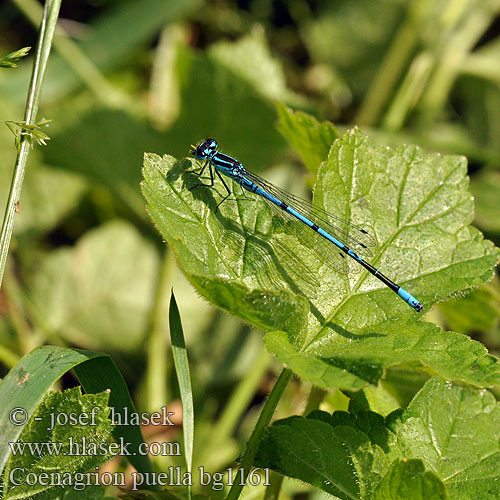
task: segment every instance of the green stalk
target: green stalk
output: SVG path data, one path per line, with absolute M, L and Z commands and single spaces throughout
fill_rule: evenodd
M 434 121 L 442 111 L 453 85 L 461 71 L 464 62 L 472 51 L 475 45 L 493 21 L 498 12 L 498 8 L 471 8 L 463 15 L 464 21 L 446 41 L 438 62 L 422 97 L 420 117 L 425 126 Z
M 26 125 L 35 125 L 40 98 L 44 74 L 46 69 L 61 2 L 61 0 L 47 0 L 44 9 L 37 46 L 25 112 L 24 121 Z M 16 211 L 20 198 L 30 144 L 30 136 L 23 132 L 20 138 L 15 167 L 0 236 L 0 286 L 2 281 L 5 269 L 8 252 L 12 235 Z
M 411 55 L 417 46 L 418 38 L 417 28 L 410 14 L 409 18 L 402 24 L 393 40 L 385 58 L 356 115 L 354 122 L 360 125 L 364 125 L 373 126 L 378 124 L 382 111 L 389 101 L 394 89 L 406 66 Z
M 411 65 L 382 122 L 384 128 L 391 130 L 398 130 L 403 128 L 406 119 L 408 115 L 417 103 L 425 88 L 435 64 L 435 60 L 432 54 L 424 51 L 416 56 Z
M 292 374 L 291 370 L 284 368 L 281 373 L 265 403 L 255 427 L 250 437 L 244 454 L 240 463 L 240 467 L 243 471 L 244 481 L 237 480 L 231 488 L 226 500 L 235 500 L 239 497 L 245 484 L 239 484 L 245 482 L 253 465 L 258 449 L 261 440 L 264 432 L 268 426 L 271 420 L 277 405 L 290 379 Z
M 95 64 L 80 47 L 67 36 L 62 27 L 58 26 L 56 32 L 56 38 L 54 41 L 54 47 L 59 55 L 94 95 L 103 103 L 118 107 L 123 107 L 133 112 L 141 113 L 140 107 L 129 97 L 123 92 L 112 86 Z M 35 25 L 39 17 L 39 13 L 40 5 L 34 0 L 12 0 L 28 19 Z

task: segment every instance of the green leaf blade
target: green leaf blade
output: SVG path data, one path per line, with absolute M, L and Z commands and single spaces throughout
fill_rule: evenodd
M 469 498 L 483 498 L 487 500 L 497 498 L 500 494 L 500 487 L 497 474 L 500 469 L 500 405 L 488 390 L 477 391 L 437 379 L 431 379 L 417 395 L 406 410 L 400 415 L 396 415 L 390 426 L 392 439 L 387 443 L 391 456 L 404 456 L 410 458 L 422 458 L 427 468 L 433 470 L 444 480 L 451 498 L 459 500 Z
M 172 353 L 173 357 L 180 390 L 182 404 L 183 426 L 184 449 L 187 471 L 191 474 L 193 453 L 194 433 L 194 406 L 190 372 L 182 325 L 180 316 L 174 294 L 172 289 L 170 305 L 169 316 L 170 333 L 172 342 Z M 190 488 L 188 484 L 188 498 L 190 498 Z
M 300 156 L 307 168 L 313 173 L 317 173 L 321 163 L 327 158 L 329 150 L 335 139 L 340 137 L 333 124 L 329 122 L 320 122 L 310 115 L 299 111 L 293 111 L 279 101 L 276 103 L 279 119 L 277 126 L 278 129 Z
M 358 430 L 347 426 L 333 426 L 323 421 L 307 418 L 296 417 L 288 422 L 282 421 L 268 429 L 268 433 L 260 448 L 257 463 L 260 467 L 269 467 L 285 475 L 299 479 L 315 486 L 343 500 L 365 498 L 371 484 L 377 483 L 387 467 L 386 460 L 380 448 L 371 445 L 367 436 Z
M 276 222 L 280 218 L 258 197 L 240 196 L 241 188 L 235 183 L 229 184 L 234 197 L 215 209 L 224 193 L 223 188 L 194 187 L 200 180 L 188 171 L 198 164 L 191 161 L 180 162 L 169 156 L 145 155 L 143 189 L 151 216 L 178 257 L 180 266 L 202 295 L 212 302 L 267 332 L 277 332 L 267 338 L 269 349 L 302 377 L 324 388 L 335 386 L 350 390 L 377 384 L 389 366 L 399 365 L 482 387 L 500 383 L 500 365 L 480 345 L 458 334 L 443 332 L 429 324 L 417 321 L 418 315 L 379 280 L 352 261 L 347 279 L 334 272 L 293 234 Z M 463 158 L 425 153 L 416 146 L 384 147 L 373 144 L 357 128 L 335 141 L 318 172 L 318 180 L 314 190 L 314 204 L 371 232 L 378 241 L 370 263 L 423 302 L 425 312 L 436 302 L 488 281 L 499 258 L 499 251 L 471 226 L 473 204 Z M 263 299 L 249 306 L 245 299 L 256 293 Z M 304 303 L 293 315 L 287 311 L 300 302 Z M 277 301 L 265 300 L 272 295 Z

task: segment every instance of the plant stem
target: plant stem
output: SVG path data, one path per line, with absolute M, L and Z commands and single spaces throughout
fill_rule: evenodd
M 240 495 L 243 488 L 244 484 L 249 474 L 255 459 L 261 439 L 265 430 L 268 426 L 271 420 L 277 405 L 290 379 L 292 374 L 291 370 L 284 368 L 274 386 L 262 410 L 255 427 L 250 437 L 239 467 L 243 469 L 244 481 L 238 481 L 234 483 L 229 492 L 226 500 L 236 500 Z
M 417 45 L 418 39 L 417 29 L 411 15 L 399 29 L 372 84 L 357 113 L 354 122 L 363 125 L 376 125 L 380 118 L 381 113 L 389 100 L 396 84 L 401 76 L 404 69 L 412 53 Z
M 94 63 L 80 47 L 68 37 L 62 27 L 58 26 L 56 32 L 56 37 L 54 41 L 54 47 L 60 56 L 78 77 L 101 102 L 111 106 L 122 107 L 132 112 L 140 113 L 140 107 L 129 97 L 123 92 L 112 86 Z M 35 25 L 39 16 L 39 4 L 34 0 L 12 0 L 28 19 Z
M 432 54 L 424 51 L 416 56 L 411 65 L 383 120 L 383 126 L 385 129 L 396 130 L 403 128 L 404 123 L 408 115 L 417 103 L 425 88 L 435 64 L 435 60 Z
M 28 125 L 35 125 L 43 79 L 46 68 L 59 11 L 61 0 L 46 0 L 44 11 L 40 27 L 40 31 L 29 90 L 25 112 L 24 122 Z M 15 167 L 0 236 L 0 286 L 3 278 L 14 224 L 16 211 L 20 198 L 30 144 L 29 136 L 22 133 L 17 154 Z
M 441 52 L 434 71 L 422 97 L 421 104 L 420 121 L 426 126 L 437 118 L 444 107 L 452 87 L 461 71 L 464 62 L 493 21 L 499 10 L 493 3 L 491 8 L 472 8 L 463 14 L 463 22 L 459 24 L 451 36 L 447 38 L 446 43 Z

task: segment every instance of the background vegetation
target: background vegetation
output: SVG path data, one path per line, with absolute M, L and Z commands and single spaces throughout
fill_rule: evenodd
M 50 118 L 48 145 L 31 150 L 0 300 L 0 358 L 3 376 L 25 354 L 43 343 L 109 352 L 123 374 L 138 409 L 152 412 L 165 404 L 180 417 L 179 393 L 167 335 L 170 288 L 175 290 L 188 349 L 196 415 L 195 463 L 216 471 L 231 466 L 243 447 L 282 364 L 268 353 L 260 331 L 204 301 L 185 278 L 147 212 L 140 186 L 144 152 L 185 157 L 190 146 L 207 137 L 216 137 L 222 149 L 282 187 L 306 196 L 314 180 L 314 161 L 306 162 L 318 148 L 300 156 L 287 144 L 282 103 L 334 123 L 340 135 L 355 124 L 378 145 L 416 144 L 430 152 L 466 155 L 475 207 L 474 225 L 496 244 L 500 244 L 500 2 L 472 0 L 283 1 L 201 2 L 196 0 L 64 1 L 47 71 L 38 118 Z M 277 418 L 305 414 L 318 406 L 330 412 L 374 401 L 381 415 L 408 404 L 430 375 L 401 366 L 386 373 L 384 387 L 366 389 L 362 397 L 312 389 L 310 377 L 292 379 L 278 405 Z M 427 311 L 425 320 L 480 341 L 496 356 L 500 347 L 500 288 L 496 277 L 468 294 L 459 294 Z M 0 55 L 35 44 L 42 6 L 33 0 L 14 0 L 0 5 Z M 18 61 L 19 68 L 0 69 L 0 120 L 22 120 L 32 63 L 30 55 Z M 0 129 L 0 202 L 6 201 L 16 152 L 13 134 L 6 125 Z M 297 481 L 285 480 L 280 494 L 295 498 L 325 494 Z M 167 456 L 157 462 L 162 468 L 183 463 Z M 280 338 L 269 349 L 284 361 Z M 421 396 L 410 408 L 416 415 L 426 396 Z M 61 388 L 76 384 L 67 374 L 60 382 Z M 165 439 L 179 439 L 180 425 Z M 263 496 L 263 488 L 248 489 L 250 495 Z M 156 215 L 155 220 L 166 239 L 167 231 Z M 307 481 L 321 488 L 321 478 Z M 434 392 L 443 389 L 432 381 Z M 158 441 L 166 436 L 147 436 Z

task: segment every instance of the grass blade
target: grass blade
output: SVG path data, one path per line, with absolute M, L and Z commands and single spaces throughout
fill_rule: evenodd
M 173 290 L 172 291 L 170 304 L 169 317 L 170 331 L 174 363 L 179 385 L 183 411 L 183 434 L 185 453 L 187 471 L 191 473 L 192 465 L 194 430 L 194 412 L 193 397 L 189 365 L 181 321 Z M 188 499 L 191 499 L 190 487 L 188 484 Z
M 257 422 L 247 443 L 247 446 L 240 462 L 240 466 L 244 471 L 243 475 L 244 481 L 236 481 L 232 486 L 227 496 L 227 500 L 237 500 L 240 496 L 247 478 L 254 463 L 255 458 L 265 430 L 269 425 L 278 403 L 290 379 L 292 374 L 291 370 L 284 368 L 281 373 L 264 405 Z

